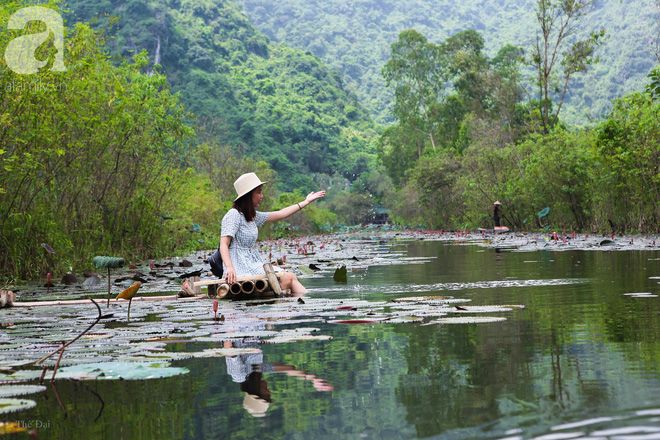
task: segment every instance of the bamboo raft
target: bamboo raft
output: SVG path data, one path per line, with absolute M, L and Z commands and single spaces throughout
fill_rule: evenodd
M 192 283 L 193 288 L 198 288 L 202 286 L 208 286 L 208 296 L 217 298 L 246 299 L 257 297 L 277 297 L 285 295 L 291 292 L 286 292 L 282 290 L 278 279 L 283 276 L 284 272 L 276 273 L 271 263 L 265 263 L 263 267 L 265 272 L 264 274 L 239 277 L 231 285 L 227 283 L 225 279 L 198 281 Z
M 182 284 L 182 291 L 187 294 L 156 296 L 142 296 L 134 298 L 133 301 L 187 301 L 212 298 L 238 300 L 268 298 L 287 296 L 291 294 L 290 289 L 282 290 L 278 279 L 283 276 L 284 272 L 275 272 L 271 263 L 264 263 L 265 274 L 261 274 L 239 277 L 230 286 L 225 279 L 205 280 L 196 281 L 184 280 Z M 20 302 L 14 301 L 7 307 L 31 307 L 61 305 L 73 305 L 92 304 L 92 299 L 79 299 L 77 300 L 64 300 Z M 110 299 L 108 304 L 119 304 L 129 302 L 124 299 Z M 201 294 L 201 286 L 208 286 L 208 294 Z M 190 285 L 184 290 L 186 283 Z

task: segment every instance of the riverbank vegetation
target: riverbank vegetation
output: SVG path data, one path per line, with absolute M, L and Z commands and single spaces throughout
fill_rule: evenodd
M 514 230 L 529 230 L 548 226 L 573 231 L 656 232 L 660 214 L 660 171 L 660 128 L 657 67 L 647 78 L 647 89 L 613 100 L 613 108 L 601 121 L 586 127 L 570 126 L 562 121 L 560 112 L 571 80 L 593 66 L 607 33 L 601 29 L 576 39 L 575 29 L 584 17 L 583 10 L 595 2 L 563 3 L 539 0 L 539 40 L 526 52 L 510 45 L 505 46 L 491 59 L 484 55 L 484 38 L 474 30 L 461 31 L 439 44 L 429 43 L 425 36 L 414 30 L 403 31 L 392 47 L 391 57 L 383 70 L 384 78 L 395 93 L 394 114 L 398 123 L 386 129 L 379 142 L 379 155 L 397 189 L 392 206 L 392 218 L 401 223 L 448 229 L 492 228 L 492 205 L 497 199 L 504 204 L 505 224 Z M 537 213 L 550 207 L 550 215 L 542 220 Z M 533 82 L 525 81 L 530 71 Z

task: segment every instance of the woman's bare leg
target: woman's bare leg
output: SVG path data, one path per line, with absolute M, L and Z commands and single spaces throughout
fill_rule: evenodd
M 280 285 L 283 290 L 291 289 L 293 296 L 300 296 L 307 293 L 307 289 L 298 281 L 294 273 L 290 272 L 286 272 L 280 279 Z

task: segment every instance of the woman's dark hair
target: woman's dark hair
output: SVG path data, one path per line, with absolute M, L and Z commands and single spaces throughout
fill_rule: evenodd
M 272 402 L 271 393 L 268 389 L 266 384 L 265 390 L 262 389 L 263 376 L 263 372 L 252 371 L 248 376 L 245 381 L 239 384 L 240 390 L 247 393 L 260 398 L 268 402 Z
M 248 193 L 244 195 L 237 200 L 233 204 L 233 208 L 236 209 L 243 214 L 247 222 L 253 221 L 256 216 L 256 211 L 253 202 L 252 196 L 254 189 Z

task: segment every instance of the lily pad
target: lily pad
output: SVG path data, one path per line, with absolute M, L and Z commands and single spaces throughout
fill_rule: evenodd
M 243 347 L 241 348 L 227 348 L 207 349 L 200 352 L 192 353 L 193 357 L 198 358 L 208 358 L 215 357 L 232 356 L 236 356 L 244 354 L 254 354 L 262 352 L 259 348 Z
M 46 390 L 46 386 L 36 385 L 4 385 L 0 387 L 0 398 L 5 398 L 26 395 L 41 392 Z
M 36 402 L 31 400 L 20 399 L 0 398 L 0 414 L 4 414 L 13 412 L 26 410 L 32 408 L 36 406 Z
M 455 324 L 478 323 L 488 323 L 505 321 L 507 319 L 503 317 L 469 317 L 453 317 L 441 318 L 437 320 L 429 322 L 425 325 L 432 324 Z
M 499 306 L 460 306 L 460 309 L 456 308 L 450 310 L 455 313 L 485 313 L 502 312 L 511 311 L 512 309 Z
M 370 319 L 350 319 L 346 320 L 338 320 L 328 321 L 329 323 L 336 324 L 369 324 L 376 323 L 380 322 L 380 320 Z
M 169 363 L 157 362 L 146 363 L 124 362 L 104 362 L 100 363 L 95 363 L 83 364 L 59 369 L 58 372 L 79 375 L 79 379 L 94 379 L 111 380 L 122 379 L 126 380 L 147 379 L 163 378 L 185 374 L 189 372 L 188 368 L 178 367 L 171 367 Z
M 391 318 L 385 321 L 386 323 L 395 324 L 416 323 L 423 322 L 423 318 L 422 317 L 412 316 L 400 316 L 402 317 L 397 317 Z
M 312 268 L 305 266 L 302 265 L 298 267 L 298 271 L 299 269 L 303 274 L 308 275 L 314 274 L 316 272 Z
M 345 283 L 347 282 L 347 273 L 346 266 L 342 266 L 336 270 L 333 276 L 333 278 L 336 282 Z
M 115 257 L 103 256 L 97 256 L 93 258 L 93 263 L 97 269 L 102 268 L 119 268 L 123 267 L 124 263 L 124 259 Z
M 317 335 L 302 334 L 298 335 L 284 335 L 264 340 L 265 343 L 280 343 L 297 342 L 304 341 L 327 340 L 331 340 L 333 337 L 326 335 Z
M 405 297 L 392 299 L 393 302 L 423 302 L 431 300 L 444 300 L 452 298 L 453 297 L 443 296 L 417 296 L 413 297 Z

